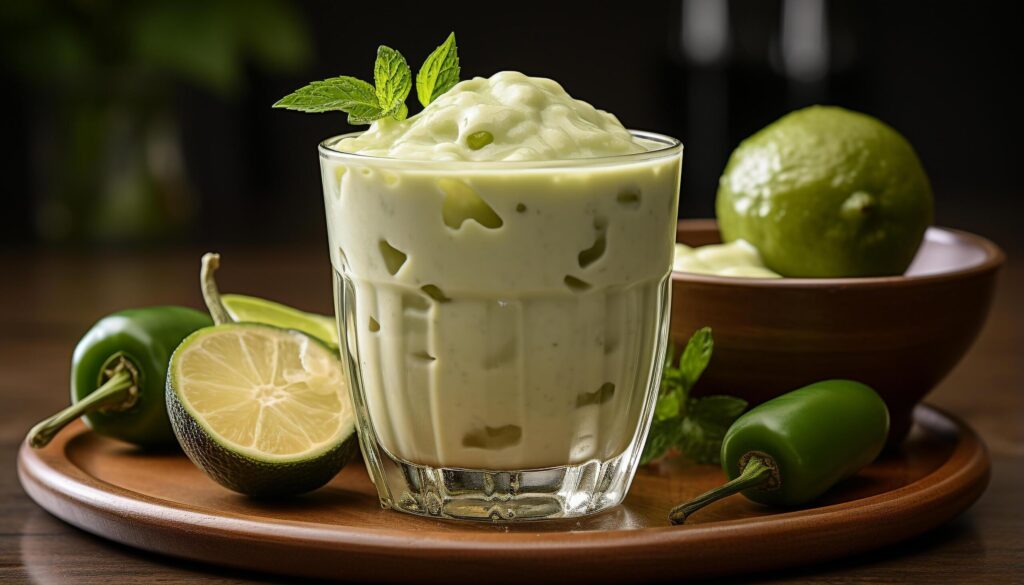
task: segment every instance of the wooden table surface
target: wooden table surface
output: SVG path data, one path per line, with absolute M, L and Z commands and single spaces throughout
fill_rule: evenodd
M 100 316 L 125 307 L 173 303 L 201 307 L 197 277 L 201 251 L 191 250 L 83 254 L 24 250 L 0 251 L 0 401 L 0 459 L 4 466 L 0 478 L 0 582 L 50 584 L 159 582 L 216 584 L 254 582 L 288 582 L 279 578 L 237 572 L 141 552 L 102 540 L 64 524 L 37 507 L 22 491 L 15 472 L 16 450 L 30 425 L 66 404 L 70 353 L 81 334 Z M 961 416 L 978 430 L 991 448 L 994 466 L 991 486 L 972 510 L 938 530 L 903 545 L 838 562 L 733 581 L 784 583 L 1024 583 L 1024 303 L 1024 262 L 1016 262 L 1012 260 L 1002 273 L 989 323 L 964 361 L 927 399 Z M 330 278 L 326 248 L 226 248 L 219 277 L 222 290 L 263 296 L 326 314 L 331 311 Z

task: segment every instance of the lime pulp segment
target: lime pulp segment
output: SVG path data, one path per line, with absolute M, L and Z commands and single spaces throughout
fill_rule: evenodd
M 201 330 L 184 341 L 172 360 L 170 384 L 188 413 L 219 443 L 227 449 L 258 460 L 283 462 L 306 459 L 330 449 L 353 432 L 354 417 L 344 384 L 339 359 L 330 349 L 301 333 L 259 325 L 231 324 Z

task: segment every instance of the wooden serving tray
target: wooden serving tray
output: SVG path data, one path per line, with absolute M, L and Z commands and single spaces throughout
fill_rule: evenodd
M 511 525 L 433 520 L 381 509 L 363 466 L 355 461 L 327 486 L 306 496 L 278 502 L 258 501 L 231 493 L 208 479 L 181 454 L 149 455 L 91 433 L 80 423 L 65 431 L 46 449 L 35 451 L 23 444 L 19 454 L 19 478 L 26 492 L 48 512 L 88 532 L 141 549 L 216 564 L 301 577 L 327 578 L 356 582 L 503 582 L 620 583 L 716 576 L 810 564 L 896 543 L 942 524 L 969 507 L 985 491 L 991 464 L 984 444 L 966 424 L 934 408 L 922 406 L 915 411 L 915 428 L 899 453 L 890 454 L 833 490 L 812 509 L 777 511 L 734 497 L 697 513 L 686 526 L 670 527 L 665 516 L 671 506 L 724 481 L 719 468 L 674 462 L 641 469 L 623 506 L 588 518 Z

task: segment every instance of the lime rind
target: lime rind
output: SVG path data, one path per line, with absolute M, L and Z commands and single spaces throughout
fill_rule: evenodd
M 233 320 L 239 322 L 259 323 L 302 332 L 312 336 L 328 344 L 335 351 L 339 346 L 338 332 L 335 320 L 331 317 L 302 311 L 281 303 L 261 298 L 238 294 L 225 294 L 220 298 L 223 305 Z
M 168 391 L 167 402 L 168 411 L 176 434 L 187 456 L 212 479 L 231 490 L 255 497 L 279 497 L 301 494 L 318 488 L 328 483 L 358 452 L 358 438 L 354 430 L 350 436 L 330 450 L 310 459 L 292 462 L 269 462 L 259 461 L 227 449 L 210 436 L 186 411 L 173 392 Z
M 814 106 L 790 113 L 744 140 L 733 152 L 720 179 L 716 200 L 716 214 L 724 242 L 745 239 L 758 249 L 767 267 L 785 277 L 817 278 L 886 276 L 903 274 L 912 261 L 933 218 L 933 197 L 930 182 L 911 144 L 893 128 L 870 116 L 832 106 Z
M 336 356 L 326 344 L 303 333 L 255 323 L 237 323 L 204 328 L 193 333 L 180 344 L 171 359 L 167 383 L 169 393 L 208 437 L 226 450 L 257 462 L 272 464 L 285 464 L 303 462 L 324 455 L 355 434 L 355 415 L 343 386 L 341 365 Z M 186 389 L 190 381 L 183 369 L 189 359 L 205 359 L 213 364 L 220 360 L 220 370 L 213 372 L 209 379 L 193 383 L 203 384 L 209 390 L 221 384 L 224 392 L 238 394 L 234 399 L 222 397 L 224 401 L 237 405 L 235 410 L 246 410 L 245 402 L 258 400 L 250 389 L 247 397 L 245 386 L 267 386 L 259 377 L 257 364 L 260 360 L 249 354 L 247 364 L 232 364 L 211 353 L 212 347 L 204 347 L 212 340 L 230 343 L 232 337 L 240 339 L 247 335 L 272 341 L 279 352 L 281 343 L 298 344 L 302 349 L 299 355 L 303 370 L 317 369 L 308 376 L 329 379 L 320 381 L 321 386 L 335 386 L 340 410 L 333 416 L 338 420 L 335 432 L 321 441 L 309 441 L 310 447 L 294 453 L 283 454 L 272 453 L 241 443 L 210 424 L 210 418 L 218 409 L 197 408 Z M 301 421 L 283 419 L 285 424 L 290 423 L 301 428 Z M 285 386 L 301 384 L 302 380 L 288 380 Z M 224 403 L 219 409 L 231 408 L 231 404 Z M 196 350 L 207 355 L 195 354 Z

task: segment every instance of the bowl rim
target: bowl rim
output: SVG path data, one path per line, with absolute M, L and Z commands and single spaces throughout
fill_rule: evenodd
M 672 281 L 682 281 L 713 285 L 735 286 L 739 284 L 747 287 L 773 289 L 780 288 L 808 289 L 817 288 L 846 288 L 850 287 L 869 288 L 941 283 L 996 271 L 1002 266 L 1005 260 L 1005 254 L 999 246 L 986 238 L 963 230 L 933 225 L 928 229 L 934 229 L 968 241 L 982 249 L 985 255 L 984 260 L 975 265 L 953 270 L 921 275 L 868 277 L 816 278 L 753 278 L 709 275 L 672 271 L 671 276 Z M 685 229 L 693 231 L 718 230 L 717 221 L 713 219 L 684 219 L 677 221 L 676 236 Z

